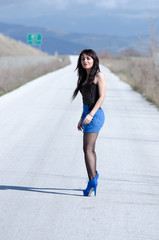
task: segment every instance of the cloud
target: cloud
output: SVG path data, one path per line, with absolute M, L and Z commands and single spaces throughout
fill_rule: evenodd
M 92 0 L 75 0 L 73 1 L 77 3 L 76 4 L 84 5 L 85 4 L 92 6 L 93 5 L 99 8 L 103 9 L 135 9 L 137 10 L 157 8 L 159 9 L 159 1 L 157 0 L 139 0 L 141 1 L 135 0 L 100 0 L 94 1 L 92 4 Z M 72 0 L 68 1 L 71 2 L 71 1 Z
M 10 7 L 16 5 L 22 5 L 20 6 L 25 5 L 23 6 L 31 4 L 32 5 L 37 5 L 39 6 L 41 4 L 46 7 L 47 6 L 51 6 L 55 8 L 56 9 L 61 10 L 66 9 L 69 5 L 71 1 L 69 0 L 64 0 L 66 1 L 60 0 L 40 0 L 36 1 L 30 0 L 11 0 L 13 1 L 7 0 L 0 0 L 0 7 Z
M 159 7 L 159 0 L 93 0 L 37 0 L 39 1 L 33 0 L 0 0 L 0 11 L 2 15 L 5 9 L 6 13 L 8 9 L 9 13 L 10 11 L 17 12 L 17 9 L 20 9 L 21 12 L 25 10 L 29 12 L 34 10 L 34 15 L 51 15 L 56 12 L 61 12 L 71 16 L 77 15 L 86 16 L 98 16 L 102 14 L 108 14 L 113 12 L 116 13 L 116 16 L 122 14 L 122 11 L 125 11 L 125 17 L 130 18 L 143 18 L 144 12 L 150 13 L 151 10 L 155 15 L 159 15 L 158 11 Z M 136 14 L 129 14 L 128 11 L 136 11 Z M 139 11 L 142 16 L 139 16 Z M 39 12 L 39 14 L 36 13 Z
M 20 0 L 11 0 L 13 1 L 7 0 L 0 0 L 0 7 L 7 6 L 11 6 L 17 4 L 21 2 Z
M 98 9 L 113 9 L 139 9 L 150 9 L 155 8 L 159 9 L 159 1 L 157 0 L 109 0 L 93 0 L 95 1 L 89 0 L 37 0 L 39 1 L 31 0 L 11 0 L 13 1 L 7 0 L 0 0 L 0 7 L 4 6 L 23 5 L 30 4 L 30 3 L 34 5 L 42 5 L 46 7 L 49 6 L 53 7 L 54 9 L 61 10 L 66 10 L 72 7 L 77 7 L 78 9 L 78 6 L 84 7 L 89 6 L 90 8 L 94 7 L 98 7 Z
M 103 9 L 103 7 L 107 9 L 114 9 L 118 7 L 119 5 L 119 1 L 117 0 L 106 0 L 108 1 L 103 0 L 99 0 L 96 4 L 98 7 L 102 7 Z M 124 2 L 128 2 L 125 0 L 121 0 L 120 3 L 120 7 Z
M 140 20 L 144 19 L 142 20 L 148 19 L 146 20 L 150 19 L 151 15 L 149 13 L 145 12 L 141 13 L 142 12 L 136 13 L 132 13 L 134 12 L 130 13 L 115 13 L 115 16 L 122 18 L 124 18 L 137 20 L 141 19 Z M 153 16 L 155 18 L 158 16 L 155 16 L 157 15 Z
M 159 9 L 159 4 L 158 0 L 154 0 L 150 1 L 144 0 L 137 1 L 133 0 L 98 0 L 96 3 L 97 6 L 101 8 L 110 9 L 137 9 L 135 10 L 149 9 L 153 8 L 153 5 L 157 6 Z
M 66 10 L 69 6 L 71 1 L 69 0 L 39 0 L 40 3 L 37 4 L 40 4 L 41 3 L 52 6 L 53 7 L 58 10 Z

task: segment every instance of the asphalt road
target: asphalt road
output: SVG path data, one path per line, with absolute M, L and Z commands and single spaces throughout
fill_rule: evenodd
M 159 240 L 159 111 L 139 94 L 135 92 L 126 84 L 121 81 L 105 67 L 101 66 L 101 70 L 105 75 L 107 82 L 107 93 L 103 107 L 106 119 L 105 124 L 100 133 L 96 146 L 98 171 L 100 175 L 96 197 L 82 197 L 82 191 L 87 185 L 87 176 L 84 163 L 82 148 L 82 132 L 78 131 L 76 126 L 82 112 L 82 102 L 80 93 L 75 101 L 71 103 L 71 97 L 77 81 L 77 75 L 74 71 L 78 57 L 71 57 L 72 64 L 62 69 L 39 78 L 5 95 L 0 98 L 0 240 L 7 240 L 101 240 Z

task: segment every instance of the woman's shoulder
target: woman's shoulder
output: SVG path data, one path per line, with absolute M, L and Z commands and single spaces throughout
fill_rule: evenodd
M 96 75 L 97 79 L 98 78 L 104 77 L 104 74 L 103 73 L 99 71 Z
M 99 71 L 96 75 L 95 77 L 95 81 L 94 81 L 97 85 L 98 81 L 99 81 L 104 78 L 105 78 L 103 73 Z

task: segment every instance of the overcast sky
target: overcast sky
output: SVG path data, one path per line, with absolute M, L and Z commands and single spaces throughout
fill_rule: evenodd
M 66 32 L 78 32 L 104 34 L 118 34 L 127 35 L 145 33 L 148 29 L 150 16 L 152 16 L 155 21 L 159 20 L 159 0 L 86 0 L 16 0 L 0 0 L 0 22 L 14 23 L 31 26 L 41 26 L 55 29 Z

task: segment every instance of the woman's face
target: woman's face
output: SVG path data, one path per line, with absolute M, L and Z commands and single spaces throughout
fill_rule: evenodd
M 90 69 L 93 65 L 94 61 L 93 58 L 86 54 L 82 54 L 81 59 L 81 63 L 83 68 L 87 70 L 88 69 Z

